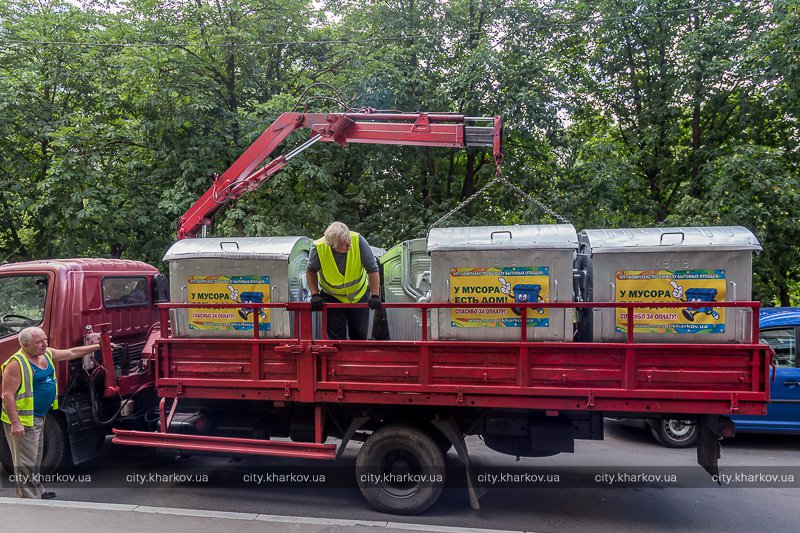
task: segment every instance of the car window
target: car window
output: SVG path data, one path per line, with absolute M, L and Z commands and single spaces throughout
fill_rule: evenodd
M 775 352 L 775 363 L 780 367 L 795 367 L 796 363 L 796 348 L 795 327 L 789 327 L 787 328 L 779 328 L 767 330 L 761 330 L 760 335 L 762 340 L 767 342 L 772 347 Z
M 103 303 L 106 308 L 126 307 L 146 305 L 150 303 L 149 291 L 147 289 L 147 280 L 143 277 L 107 277 L 102 280 Z
M 47 291 L 47 279 L 42 276 L 10 276 L 0 277 L 0 338 L 9 336 L 19 333 L 23 328 L 40 325 L 43 321 Z

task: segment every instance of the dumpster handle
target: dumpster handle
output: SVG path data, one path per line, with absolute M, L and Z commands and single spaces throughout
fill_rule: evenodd
M 550 301 L 554 302 L 557 302 L 558 300 L 558 280 L 554 278 L 553 280 L 554 288 L 554 298 Z
M 684 232 L 680 231 L 670 231 L 668 232 L 663 232 L 660 237 L 660 244 L 663 244 L 664 236 L 669 235 L 679 235 L 681 236 L 681 240 L 679 244 L 683 243 L 685 236 Z
M 745 330 L 745 309 L 741 309 L 736 313 L 734 315 L 734 329 L 733 334 L 735 339 L 735 337 L 738 329 L 740 329 L 742 334 L 742 341 L 744 341 L 746 333 Z M 725 299 L 728 301 L 736 301 L 736 282 L 731 280 L 729 283 L 731 286 L 731 294 Z
M 513 238 L 512 235 L 511 231 L 505 230 L 501 231 L 495 231 L 491 232 L 490 237 L 491 240 L 495 240 L 494 239 L 495 234 L 508 234 L 508 238 L 511 239 Z
M 233 245 L 236 249 L 238 252 L 239 248 L 239 244 L 235 241 L 222 241 L 218 244 L 220 244 L 220 249 L 224 251 L 225 249 L 225 245 Z
M 401 287 L 405 294 L 416 300 L 424 296 L 422 292 L 418 290 L 418 287 L 414 287 L 411 282 L 411 254 L 410 245 L 408 241 L 402 243 L 401 252 L 401 271 L 408 273 L 401 278 Z

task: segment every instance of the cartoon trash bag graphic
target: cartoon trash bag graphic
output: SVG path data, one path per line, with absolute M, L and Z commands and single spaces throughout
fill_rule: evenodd
M 241 303 L 263 303 L 263 292 L 241 292 Z M 240 317 L 244 320 L 248 320 L 250 315 L 254 310 L 254 308 L 243 308 L 238 311 Z M 259 318 L 266 318 L 266 315 L 263 309 L 259 309 Z
M 538 302 L 544 300 L 540 297 L 541 285 L 537 284 L 518 284 L 513 287 L 514 297 L 515 301 L 521 303 Z M 521 313 L 521 309 L 517 308 L 512 308 L 513 312 L 519 316 Z M 544 314 L 544 311 L 541 307 L 535 310 L 540 314 Z
M 709 288 L 689 288 L 685 292 L 687 302 L 714 302 L 717 295 L 717 289 Z M 708 306 L 706 307 L 692 307 L 683 309 L 682 313 L 687 320 L 694 321 L 695 316 L 700 313 L 711 315 L 715 320 L 719 319 L 719 315 L 713 307 Z

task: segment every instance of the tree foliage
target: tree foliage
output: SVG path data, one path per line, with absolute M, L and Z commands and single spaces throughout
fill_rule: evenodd
M 83 0 L 0 0 L 0 254 L 11 259 L 91 255 L 137 258 L 157 264 L 172 241 L 177 219 L 280 113 L 291 110 L 332 111 L 366 108 L 460 113 L 469 116 L 503 115 L 506 120 L 504 177 L 582 228 L 666 225 L 744 225 L 756 232 L 765 250 L 755 262 L 755 294 L 767 303 L 800 304 L 797 234 L 800 83 L 800 9 L 796 0 L 699 3 L 685 0 L 447 0 L 324 0 Z M 456 150 L 365 145 L 342 148 L 321 142 L 296 159 L 261 188 L 220 210 L 210 231 L 217 235 L 319 235 L 330 220 L 341 219 L 382 247 L 423 235 L 441 216 L 459 208 L 444 224 L 554 223 L 555 217 L 497 181 L 491 154 L 482 149 Z M 298 132 L 277 153 L 306 139 Z

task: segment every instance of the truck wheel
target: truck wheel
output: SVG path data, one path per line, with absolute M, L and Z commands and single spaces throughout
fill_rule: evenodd
M 45 417 L 43 453 L 41 472 L 45 474 L 52 473 L 64 465 L 69 464 L 71 455 L 69 450 L 65 424 L 58 416 L 50 413 Z M 0 462 L 7 474 L 13 474 L 13 465 L 11 451 L 4 432 L 0 436 Z
M 5 435 L 5 431 L 0 431 L 0 462 L 2 465 L 4 471 L 9 475 L 13 474 L 13 469 L 11 451 Z
M 680 448 L 691 447 L 695 445 L 698 439 L 697 426 L 693 420 L 669 419 L 662 419 L 658 420 L 654 420 L 650 425 L 652 435 L 658 442 L 667 447 L 674 448 Z
M 438 444 L 425 432 L 413 426 L 402 424 L 395 424 L 379 429 L 370 436 L 359 452 L 356 462 L 356 471 L 359 487 L 366 500 L 379 511 L 395 514 L 410 515 L 422 513 L 431 507 L 439 498 L 443 489 L 446 472 L 444 457 Z
M 43 452 L 41 472 L 45 474 L 49 474 L 56 471 L 60 468 L 71 464 L 71 452 L 69 446 L 69 440 L 65 423 L 62 417 L 50 411 L 45 418 Z

